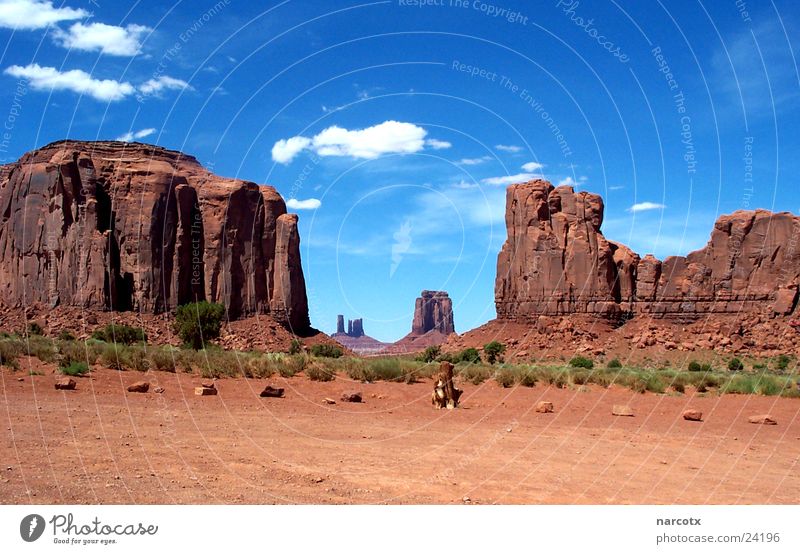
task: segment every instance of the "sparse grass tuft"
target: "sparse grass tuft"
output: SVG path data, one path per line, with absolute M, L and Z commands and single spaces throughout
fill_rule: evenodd
M 318 381 L 327 382 L 335 379 L 335 372 L 321 363 L 316 361 L 313 361 L 306 366 L 304 372 L 309 379 L 313 381 Z

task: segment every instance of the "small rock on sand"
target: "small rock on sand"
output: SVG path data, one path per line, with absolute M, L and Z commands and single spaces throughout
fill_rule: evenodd
M 73 379 L 68 377 L 64 377 L 56 380 L 55 385 L 55 390 L 75 390 L 77 385 L 76 381 Z
M 767 414 L 763 414 L 759 415 L 753 415 L 748 418 L 748 422 L 754 424 L 773 425 L 777 425 L 777 420 L 769 415 Z
M 633 417 L 634 415 L 632 408 L 626 405 L 613 405 L 612 410 L 612 415 L 616 416 L 629 417 Z
M 682 415 L 683 419 L 690 421 L 702 421 L 702 412 L 694 409 L 689 409 L 684 411 Z
M 139 381 L 127 387 L 128 392 L 139 393 L 148 393 L 150 385 L 149 382 L 143 381 Z
M 539 413 L 553 413 L 554 409 L 553 403 L 548 401 L 541 401 L 536 404 L 535 411 Z

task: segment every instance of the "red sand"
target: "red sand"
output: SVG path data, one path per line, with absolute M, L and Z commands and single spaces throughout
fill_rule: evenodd
M 312 382 L 303 376 L 265 380 L 228 379 L 217 381 L 219 396 L 199 397 L 192 393 L 200 378 L 187 374 L 119 372 L 98 368 L 91 378 L 78 378 L 78 391 L 55 391 L 52 367 L 24 358 L 19 372 L 0 371 L 0 417 L 2 424 L 0 499 L 2 503 L 546 503 L 796 503 L 800 497 L 800 400 L 752 396 L 665 396 L 634 393 L 624 388 L 561 390 L 544 387 L 503 389 L 491 380 L 478 387 L 466 383 L 462 409 L 436 412 L 430 405 L 431 380 L 411 385 L 397 383 L 353 384 L 344 375 L 329 383 Z M 124 392 L 127 385 L 144 378 L 166 390 L 165 394 Z M 263 399 L 257 396 L 267 382 L 286 388 L 286 399 Z M 747 416 L 767 412 L 778 420 L 777 427 L 748 424 Z M 338 399 L 344 389 L 362 390 L 365 404 L 345 404 Z M 629 404 L 637 414 L 632 418 L 612 417 L 611 404 Z M 704 423 L 684 421 L 680 413 L 689 406 L 704 411 Z M 532 409 L 540 399 L 555 403 L 555 414 L 537 414 Z M 323 397 L 336 398 L 337 405 L 322 405 Z M 46 375 L 28 376 L 29 369 L 44 371 Z

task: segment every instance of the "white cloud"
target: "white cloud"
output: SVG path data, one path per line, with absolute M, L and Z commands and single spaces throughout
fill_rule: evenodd
M 148 27 L 134 24 L 122 27 L 95 22 L 87 25 L 76 23 L 71 26 L 67 32 L 57 28 L 53 34 L 54 39 L 61 47 L 84 51 L 99 51 L 104 54 L 119 56 L 135 56 L 141 52 L 141 39 L 144 34 L 152 30 Z
M 405 154 L 418 152 L 425 147 L 427 131 L 421 127 L 408 123 L 391 120 L 363 129 L 350 130 L 334 125 L 323 130 L 312 138 L 297 136 L 277 141 L 272 148 L 272 156 L 274 161 L 285 164 L 290 162 L 301 150 L 310 149 L 320 156 L 345 156 L 364 159 L 374 159 L 384 154 L 395 153 Z M 428 139 L 428 146 L 436 149 L 445 147 L 444 142 Z
M 288 139 L 282 139 L 276 142 L 273 147 L 271 152 L 273 160 L 279 163 L 285 164 L 290 162 L 295 156 L 311 144 L 311 139 L 300 136 L 296 136 Z
M 51 1 L 39 0 L 0 0 L 0 27 L 22 30 L 32 30 L 44 28 L 59 22 L 82 19 L 90 15 L 86 10 L 63 7 L 56 8 Z
M 294 198 L 287 199 L 286 205 L 288 208 L 298 210 L 313 210 L 319 208 L 321 205 L 321 201 L 315 198 L 311 198 L 303 200 L 299 200 Z
M 619 186 L 619 185 L 617 186 L 612 186 L 608 187 L 609 191 L 615 191 L 622 190 L 626 187 L 622 186 Z
M 147 95 L 152 95 L 160 93 L 163 90 L 174 90 L 191 89 L 192 87 L 185 81 L 168 76 L 163 75 L 156 78 L 150 79 L 138 87 L 141 93 Z
M 489 185 L 507 185 L 525 182 L 529 181 L 537 177 L 537 175 L 530 173 L 519 173 L 519 174 L 494 177 L 483 179 L 482 183 Z
M 435 150 L 446 149 L 452 147 L 452 144 L 449 142 L 436 139 L 426 139 L 425 144 Z
M 644 211 L 663 209 L 667 207 L 663 204 L 646 201 L 646 202 L 637 203 L 631 206 L 627 211 L 634 213 Z
M 576 188 L 586 184 L 588 181 L 588 176 L 580 176 L 576 181 L 572 176 L 568 176 L 558 181 L 558 186 L 568 186 Z
M 386 153 L 412 153 L 422 150 L 424 143 L 424 138 L 427 133 L 424 129 L 413 124 L 394 121 L 387 121 L 380 124 L 363 129 L 351 131 L 337 126 L 327 128 L 313 138 L 313 147 L 320 156 L 349 156 L 357 158 L 372 159 Z
M 102 101 L 118 101 L 135 92 L 135 88 L 130 83 L 113 80 L 101 80 L 95 79 L 89 74 L 81 70 L 73 70 L 62 72 L 52 67 L 42 67 L 35 63 L 24 67 L 15 65 L 7 68 L 4 73 L 14 77 L 27 79 L 32 89 L 37 90 L 54 91 L 67 90 L 86 95 Z
M 130 131 L 116 138 L 117 141 L 130 142 L 137 139 L 145 138 L 157 132 L 156 128 L 147 128 L 134 132 Z
M 464 158 L 455 163 L 461 165 L 465 165 L 469 166 L 476 165 L 492 160 L 491 156 L 483 156 L 476 158 Z
M 499 144 L 494 147 L 500 151 L 512 153 L 517 153 L 523 151 L 522 147 L 514 145 L 507 145 Z
M 544 166 L 544 164 L 536 162 L 530 162 L 526 163 L 521 166 L 524 171 L 529 172 L 535 172 L 541 170 Z

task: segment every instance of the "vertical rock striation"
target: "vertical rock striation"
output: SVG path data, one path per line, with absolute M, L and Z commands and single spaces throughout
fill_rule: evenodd
M 214 175 L 202 167 L 195 158 L 159 147 L 134 143 L 60 141 L 27 154 L 0 172 L 0 301 L 9 306 L 45 305 L 71 305 L 94 309 L 162 313 L 189 301 L 206 300 L 224 304 L 231 319 L 267 312 L 298 333 L 309 328 L 307 299 L 300 258 L 296 215 L 288 214 L 283 200 L 274 188 Z
M 773 213 L 763 210 L 738 212 L 718 218 L 707 247 L 687 255 L 670 257 L 661 262 L 650 254 L 642 258 L 628 248 L 605 239 L 600 229 L 603 219 L 604 205 L 600 196 L 586 192 L 576 192 L 569 186 L 554 187 L 543 179 L 510 186 L 507 191 L 506 220 L 508 237 L 498 256 L 495 295 L 497 314 L 499 320 L 532 321 L 541 316 L 588 314 L 611 318 L 630 317 L 641 314 L 658 317 L 675 317 L 690 320 L 706 314 L 738 314 L 771 312 L 777 315 L 790 315 L 796 310 L 800 277 L 800 219 L 788 213 Z
M 454 332 L 454 326 L 452 302 L 446 291 L 422 291 L 420 298 L 416 298 L 414 315 L 412 325 L 411 335 L 422 335 L 431 331 L 437 331 L 445 335 L 448 335 Z

